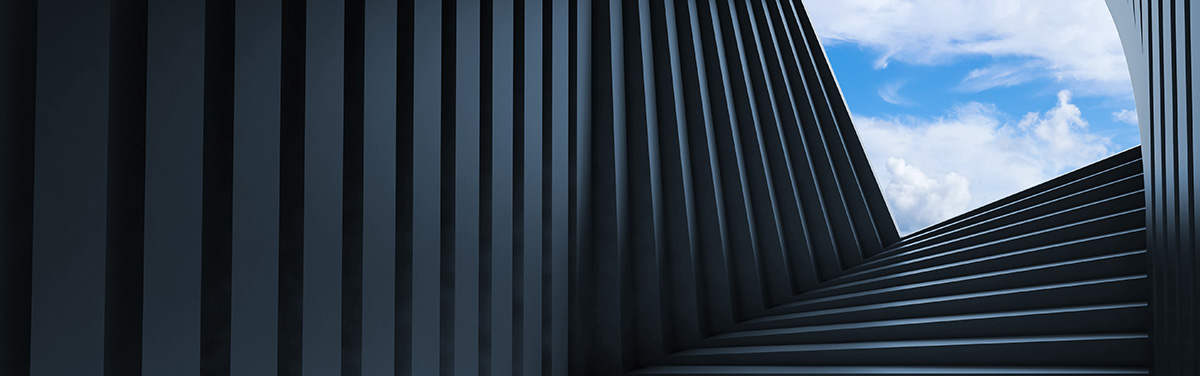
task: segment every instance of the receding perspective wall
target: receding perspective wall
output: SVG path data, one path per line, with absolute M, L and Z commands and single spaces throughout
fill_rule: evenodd
M 833 74 L 801 0 L 9 0 L 0 2 L 0 375 L 301 375 L 942 374 L 1197 374 L 1195 134 L 1192 130 L 1192 8 L 1189 1 L 1109 0 L 1131 66 L 1144 148 L 1130 150 L 903 238 L 898 236 Z
M 569 176 L 576 172 L 571 126 L 577 118 L 570 61 L 575 18 L 567 1 L 215 0 L 16 0 L 0 2 L 0 279 L 0 375 L 303 375 L 564 374 L 566 369 L 567 255 L 573 206 Z

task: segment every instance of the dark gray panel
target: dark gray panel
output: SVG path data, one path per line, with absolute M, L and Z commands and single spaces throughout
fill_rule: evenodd
M 142 372 L 148 374 L 200 375 L 200 236 L 202 185 L 204 1 L 153 2 L 148 11 L 146 92 L 146 167 L 144 285 Z
M 339 375 L 341 368 L 342 197 L 343 159 L 343 101 L 344 7 L 340 0 L 308 0 L 307 5 L 306 75 L 305 84 L 304 196 L 303 311 L 303 375 Z
M 366 2 L 364 76 L 369 77 L 364 84 L 364 134 L 363 157 L 364 179 L 363 239 L 362 356 L 362 371 L 364 375 L 395 375 L 395 327 L 408 324 L 395 321 L 396 299 L 396 160 L 397 46 L 397 3 L 384 0 L 370 0 Z
M 98 375 L 102 373 L 103 357 L 107 126 L 109 47 L 108 38 L 109 18 L 95 15 L 109 15 L 108 1 L 39 1 L 36 108 L 35 185 L 33 227 L 32 292 L 30 359 L 32 375 Z
M 443 89 L 441 85 L 443 65 L 441 61 L 442 51 L 442 3 L 433 1 L 415 1 L 413 25 L 414 31 L 413 115 L 412 172 L 412 220 L 412 322 L 411 358 L 413 375 L 433 375 L 438 373 L 443 340 L 440 336 L 441 317 L 446 316 L 440 310 L 441 290 L 435 286 L 440 286 L 441 219 L 440 200 L 444 193 L 440 186 L 441 160 L 441 138 Z
M 514 47 L 514 0 L 500 0 L 492 2 L 492 29 L 490 33 L 492 40 L 492 106 L 491 121 L 492 139 L 483 141 L 492 143 L 491 166 L 483 166 L 492 170 L 492 186 L 480 188 L 490 190 L 492 197 L 491 260 L 491 317 L 490 370 L 484 371 L 494 375 L 506 375 L 512 373 L 514 362 L 514 325 L 513 287 L 514 209 Z
M 234 225 L 232 258 L 231 333 L 231 375 L 254 375 L 275 373 L 277 369 L 279 282 L 280 150 L 281 4 L 278 0 L 239 2 L 236 12 L 235 114 L 233 184 Z
M 481 5 L 479 0 L 456 0 L 455 39 L 455 60 L 446 63 L 454 65 L 454 109 L 453 144 L 443 144 L 454 152 L 453 191 L 443 187 L 443 194 L 452 196 L 454 201 L 454 248 L 449 251 L 454 252 L 454 284 L 453 288 L 454 312 L 443 314 L 441 318 L 454 321 L 453 342 L 454 375 L 478 375 L 480 346 L 479 318 L 479 265 L 481 242 L 479 221 L 481 209 L 479 180 L 481 168 L 480 137 L 481 115 L 480 56 L 481 36 L 480 31 Z
M 569 207 L 571 149 L 570 118 L 569 103 L 575 99 L 570 87 L 569 64 L 573 58 L 570 52 L 571 38 L 571 1 L 556 0 L 551 2 L 551 13 L 543 16 L 551 21 L 551 30 L 544 30 L 551 36 L 550 51 L 551 66 L 546 70 L 550 72 L 552 89 L 549 94 L 551 111 L 550 126 L 552 130 L 547 147 L 552 151 L 542 157 L 550 161 L 549 197 L 550 217 L 545 219 L 550 225 L 545 235 L 550 239 L 548 262 L 543 262 L 543 292 L 549 294 L 549 298 L 543 300 L 543 322 L 549 322 L 544 327 L 548 333 L 543 333 L 543 364 L 550 363 L 549 369 L 543 369 L 542 375 L 567 375 L 568 345 L 568 323 L 567 306 L 569 302 L 568 289 L 568 244 L 571 227 Z
M 543 0 L 524 0 L 523 61 L 523 87 L 524 91 L 522 95 L 523 113 L 521 121 L 514 125 L 521 130 L 516 136 L 521 145 L 516 152 L 524 155 L 515 162 L 523 165 L 516 179 L 523 179 L 523 193 L 521 226 L 517 231 L 523 231 L 523 250 L 515 260 L 524 266 L 514 272 L 522 274 L 518 286 L 522 288 L 519 308 L 523 311 L 518 320 L 523 320 L 523 343 L 519 344 L 521 358 L 513 361 L 521 363 L 522 374 L 536 375 L 541 373 L 542 316 L 541 303 L 542 292 L 541 275 L 543 247 L 543 215 L 542 134 L 547 123 L 543 111 L 545 94 L 543 84 Z M 518 12 L 514 17 L 522 17 Z

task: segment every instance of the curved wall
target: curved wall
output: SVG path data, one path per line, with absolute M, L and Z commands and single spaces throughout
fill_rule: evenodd
M 699 339 L 718 333 L 837 276 L 877 254 L 899 238 L 826 61 L 801 4 L 784 1 L 693 1 L 595 1 L 591 3 L 590 157 L 592 161 L 587 206 L 590 221 L 579 255 L 578 331 L 572 349 L 577 373 L 589 369 L 609 374 L 659 362 L 663 355 L 693 346 Z
M 1196 147 L 1200 140 L 1194 126 L 1194 109 L 1199 100 L 1195 96 L 1193 68 L 1199 63 L 1193 54 L 1193 47 L 1200 36 L 1200 28 L 1193 27 L 1200 13 L 1193 1 L 1159 0 L 1107 0 L 1122 39 L 1134 86 L 1140 127 L 1145 170 L 1148 240 L 1152 284 L 1154 373 L 1158 375 L 1194 375 L 1200 372 L 1200 324 L 1200 310 L 1196 310 L 1200 299 L 1200 265 L 1197 261 L 1196 233 L 1200 231 L 1196 216 L 1198 209 L 1196 179 L 1200 157 Z
M 0 2 L 0 338 L 0 375 L 516 374 L 818 374 L 1007 373 L 1140 374 L 1195 375 L 1195 136 L 1191 127 L 1191 3 L 1109 0 L 1129 57 L 1145 145 L 901 239 L 896 232 L 802 3 L 784 0 L 445 0 L 439 1 L 17 0 Z

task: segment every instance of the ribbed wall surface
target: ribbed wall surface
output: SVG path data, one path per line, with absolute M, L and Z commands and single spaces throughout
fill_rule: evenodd
M 738 1 L 682 0 L 678 1 L 593 1 L 591 7 L 591 95 L 589 211 L 591 220 L 579 258 L 578 336 L 572 343 L 575 372 L 609 374 L 659 362 L 665 354 L 693 346 L 701 338 L 730 329 L 737 322 L 762 314 L 766 308 L 790 301 L 795 294 L 812 289 L 873 257 L 899 238 L 852 126 L 842 98 L 802 7 L 794 2 L 770 0 Z
M 695 348 L 671 354 L 661 366 L 642 369 L 639 374 L 960 374 L 1081 374 L 1146 374 L 1151 354 L 1147 333 L 1150 323 L 1140 151 L 1135 148 L 907 237 L 878 256 L 790 302 L 770 309 L 765 315 L 738 323 L 732 330 L 705 339 Z
M 1131 150 L 898 240 L 860 147 L 831 73 L 802 6 L 794 2 L 697 0 L 668 2 L 597 2 L 592 5 L 591 93 L 589 226 L 580 255 L 577 337 L 572 341 L 576 373 L 785 374 L 1147 374 L 1150 361 L 1145 198 L 1139 149 Z
M 0 0 L 0 247 L 0 375 L 387 375 L 566 374 L 568 229 L 574 110 L 569 79 L 574 17 L 567 1 L 205 0 Z
M 823 51 L 799 0 L 444 0 L 440 1 L 288 0 L 12 0 L 0 5 L 0 375 L 327 375 L 624 374 L 1146 374 L 1189 375 L 1196 373 L 1195 135 L 1191 130 L 1191 12 L 1189 2 L 1109 0 L 1129 56 L 1146 148 L 1123 153 L 907 237 L 898 237 Z
M 1193 67 L 1200 63 L 1194 56 L 1193 47 L 1200 38 L 1200 29 L 1191 24 L 1200 20 L 1200 11 L 1192 1 L 1160 0 L 1107 0 L 1121 36 L 1135 89 L 1145 164 L 1148 213 L 1147 217 L 1153 297 L 1154 325 L 1152 331 L 1155 353 L 1154 373 L 1158 375 L 1200 375 L 1200 319 L 1200 264 L 1197 260 L 1196 234 L 1200 229 L 1196 217 L 1198 207 L 1196 178 L 1200 172 L 1200 153 L 1195 149 L 1200 141 L 1194 127 L 1194 107 L 1200 100 L 1195 96 Z

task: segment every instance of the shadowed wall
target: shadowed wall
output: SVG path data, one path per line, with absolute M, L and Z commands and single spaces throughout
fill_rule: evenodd
M 13 0 L 0 9 L 0 375 L 170 375 L 847 374 L 1195 374 L 1194 139 L 1191 129 L 1191 16 L 1188 2 L 1109 0 L 1131 63 L 1144 145 L 900 239 L 802 2 L 781 0 L 500 0 L 496 1 L 272 0 Z

